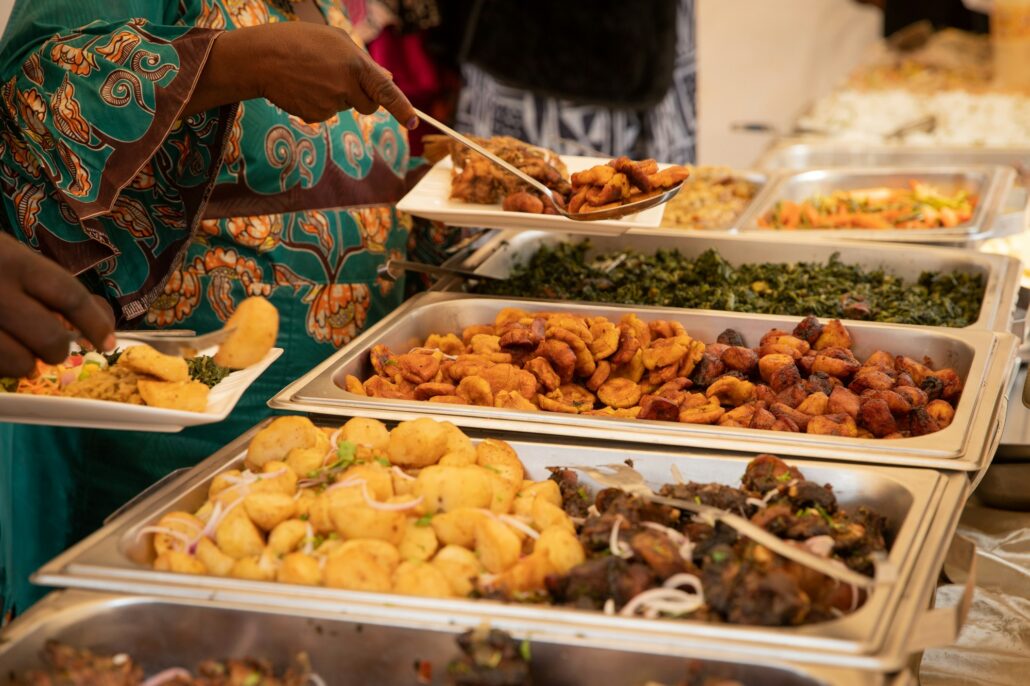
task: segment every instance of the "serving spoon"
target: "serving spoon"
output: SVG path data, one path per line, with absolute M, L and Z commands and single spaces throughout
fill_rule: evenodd
M 480 145 L 434 118 L 417 109 L 415 111 L 419 118 L 430 124 L 444 134 L 480 154 L 537 190 L 551 205 L 558 214 L 574 221 L 595 221 L 616 219 L 642 211 L 666 202 L 678 193 L 683 183 L 683 180 L 667 190 L 656 193 L 637 201 L 602 210 L 570 213 L 563 206 L 564 199 L 560 203 L 557 194 L 545 185 L 506 161 L 490 152 Z

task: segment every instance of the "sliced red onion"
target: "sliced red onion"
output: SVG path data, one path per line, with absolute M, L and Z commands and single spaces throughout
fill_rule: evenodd
M 666 534 L 676 547 L 681 558 L 688 561 L 692 559 L 693 549 L 694 546 L 687 536 L 681 532 L 654 522 L 643 522 L 643 526 Z
M 136 539 L 137 542 L 142 539 L 145 535 L 152 534 L 160 534 L 169 536 L 183 543 L 187 548 L 191 543 L 191 538 L 184 533 L 162 526 L 148 526 L 142 528 L 137 532 Z
M 639 609 L 644 611 L 645 616 L 653 617 L 660 613 L 675 615 L 687 614 L 695 611 L 704 605 L 703 599 L 699 596 L 676 589 L 662 588 L 654 588 L 645 591 L 633 597 L 622 609 L 619 614 L 625 616 L 634 616 Z
M 687 573 L 679 573 L 670 577 L 663 582 L 663 588 L 670 589 L 678 589 L 683 586 L 687 586 L 691 588 L 696 596 L 704 603 L 704 594 L 701 580 L 695 575 Z
M 383 511 L 403 511 L 413 509 L 422 503 L 424 499 L 421 495 L 412 500 L 401 502 L 388 503 L 380 502 L 371 497 L 367 490 L 367 485 L 362 485 L 362 492 L 368 506 L 373 509 Z
M 746 498 L 746 503 L 760 509 L 767 507 L 768 503 L 764 500 L 752 497 Z
M 826 558 L 830 557 L 835 545 L 834 539 L 828 535 L 821 535 L 809 538 L 802 542 L 803 547 L 813 554 Z
M 595 516 L 599 517 L 600 513 L 595 504 L 591 504 L 588 508 L 587 513 L 591 516 Z
M 305 544 L 302 552 L 307 555 L 312 555 L 314 551 L 314 531 L 310 522 L 306 522 L 306 533 Z
M 497 518 L 509 526 L 523 533 L 534 540 L 539 539 L 540 533 L 516 517 L 510 515 L 502 514 L 497 516 Z
M 158 673 L 143 682 L 142 686 L 159 686 L 177 679 L 193 680 L 193 676 L 188 670 L 181 668 L 171 668 Z
M 326 682 L 317 674 L 313 673 L 308 675 L 308 679 L 310 683 L 314 686 L 327 686 Z
M 342 432 L 342 427 L 340 427 L 331 434 L 329 441 L 334 451 L 338 449 L 338 441 L 339 437 Z
M 358 477 L 352 477 L 339 481 L 333 484 L 326 489 L 326 493 L 343 488 L 365 485 L 366 480 Z
M 605 602 L 603 608 L 604 614 L 609 615 L 615 615 L 615 602 L 613 598 L 608 598 Z
M 672 464 L 670 468 L 671 473 L 673 477 L 677 484 L 682 484 L 686 483 L 686 482 L 681 472 L 676 464 Z
M 619 530 L 623 519 L 622 515 L 616 515 L 615 522 L 612 527 L 610 535 L 610 550 L 613 555 L 620 558 L 627 559 L 633 556 L 633 551 L 619 540 Z
M 416 478 L 406 473 L 397 465 L 392 466 L 391 471 L 400 478 L 407 480 L 417 480 Z

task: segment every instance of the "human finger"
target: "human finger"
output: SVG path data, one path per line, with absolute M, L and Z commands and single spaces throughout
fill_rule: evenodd
M 76 279 L 55 263 L 40 256 L 37 264 L 33 264 L 28 278 L 21 280 L 25 292 L 53 311 L 59 313 L 78 331 L 97 348 L 105 351 L 113 348 L 115 321 L 109 306 L 101 305 L 101 300 L 92 294 Z
M 59 317 L 31 297 L 24 293 L 18 293 L 9 299 L 3 306 L 3 313 L 6 320 L 5 331 L 37 357 L 50 364 L 58 364 L 68 356 L 74 336 L 62 323 Z
M 4 330 L 0 330 L 0 376 L 18 378 L 28 376 L 34 371 L 36 363 L 36 357 L 23 345 Z
M 418 119 L 413 106 L 397 85 L 376 65 L 369 58 L 366 68 L 361 69 L 359 76 L 359 85 L 366 95 L 376 104 L 383 107 L 396 119 L 410 129 L 414 129 L 418 124 Z

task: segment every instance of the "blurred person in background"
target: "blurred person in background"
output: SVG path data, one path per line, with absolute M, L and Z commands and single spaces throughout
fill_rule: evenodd
M 626 155 L 635 159 L 653 158 L 668 163 L 692 163 L 696 156 L 696 61 L 694 45 L 694 0 L 598 0 L 588 3 L 554 2 L 550 0 L 499 2 L 488 0 L 441 0 L 442 29 L 434 34 L 438 56 L 454 55 L 464 81 L 455 119 L 459 129 L 478 136 L 507 135 L 566 154 L 613 156 Z

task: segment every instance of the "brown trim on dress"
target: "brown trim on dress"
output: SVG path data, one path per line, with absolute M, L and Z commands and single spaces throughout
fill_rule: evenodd
M 231 184 L 219 184 L 215 189 L 204 213 L 204 219 L 216 219 L 330 209 L 396 203 L 405 193 L 408 188 L 405 178 L 398 175 L 381 157 L 375 156 L 368 174 L 360 179 L 349 176 L 335 164 L 328 164 L 320 181 L 310 189 L 294 188 L 282 193 L 267 195 L 257 194 L 243 183 Z

